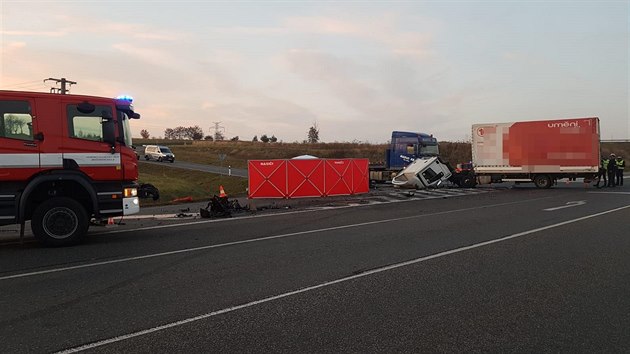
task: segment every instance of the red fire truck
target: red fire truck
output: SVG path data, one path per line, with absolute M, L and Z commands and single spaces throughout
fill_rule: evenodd
M 20 237 L 24 234 L 25 221 L 31 220 L 31 228 L 35 237 L 45 245 L 58 246 L 74 244 L 80 241 L 86 234 L 92 218 L 100 219 L 140 212 L 137 194 L 138 166 L 131 138 L 130 119 L 137 119 L 141 116 L 134 112 L 131 98 L 126 96 L 115 99 L 89 96 L 11 91 L 0 91 L 0 225 L 21 224 Z

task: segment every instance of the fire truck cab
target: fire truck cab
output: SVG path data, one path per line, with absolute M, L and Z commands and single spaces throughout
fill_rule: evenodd
M 0 91 L 0 225 L 20 224 L 23 237 L 25 222 L 30 220 L 34 236 L 45 245 L 61 246 L 78 243 L 86 234 L 92 218 L 101 219 L 116 216 L 133 214 L 139 212 L 139 203 L 137 195 L 138 165 L 132 144 L 129 120 L 141 117 L 133 109 L 131 97 L 108 98 L 78 95 L 9 91 Z

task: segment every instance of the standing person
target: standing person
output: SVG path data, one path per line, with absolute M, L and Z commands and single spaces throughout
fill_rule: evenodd
M 608 186 L 610 187 L 614 187 L 615 185 L 615 180 L 617 168 L 617 166 L 615 162 L 615 157 L 616 157 L 614 153 L 611 153 L 609 158 L 608 161 L 607 169 L 608 175 Z
M 603 187 L 607 187 L 607 170 L 608 160 L 603 157 L 602 157 L 600 161 L 600 165 L 598 171 L 597 182 L 595 185 L 596 188 L 601 188 L 600 186 L 600 182 L 603 177 Z
M 625 167 L 625 160 L 621 157 L 623 156 L 618 156 L 615 161 L 617 169 L 616 176 L 616 185 L 623 186 L 623 175 Z

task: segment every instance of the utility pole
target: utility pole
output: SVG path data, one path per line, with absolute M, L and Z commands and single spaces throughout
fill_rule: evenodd
M 70 86 L 74 84 L 77 84 L 77 82 L 67 80 L 66 78 L 57 79 L 55 78 L 47 78 L 49 79 L 44 79 L 44 83 L 46 83 L 46 81 L 53 81 L 58 84 L 60 83 L 61 84 L 61 88 L 50 88 L 50 92 L 52 93 L 67 94 L 70 90 Z M 67 86 L 69 88 L 66 88 L 66 84 Z

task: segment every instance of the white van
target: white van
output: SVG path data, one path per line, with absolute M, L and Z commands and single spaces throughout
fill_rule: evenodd
M 168 161 L 172 163 L 175 161 L 175 156 L 169 148 L 165 146 L 155 145 L 147 145 L 145 149 L 144 156 L 146 160 L 156 160 L 160 162 L 164 161 Z

